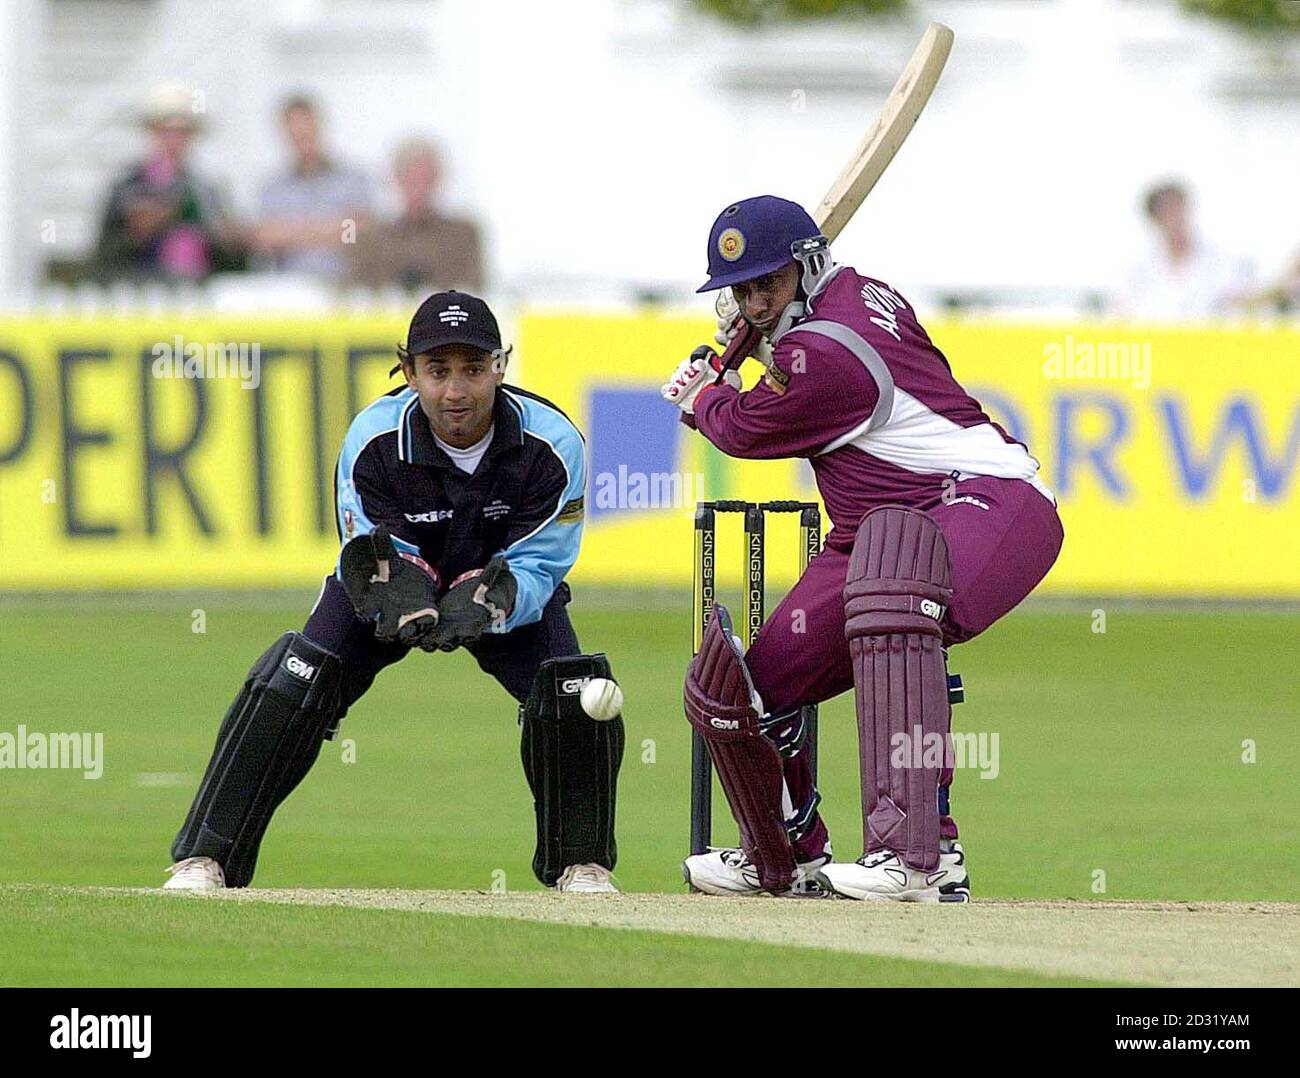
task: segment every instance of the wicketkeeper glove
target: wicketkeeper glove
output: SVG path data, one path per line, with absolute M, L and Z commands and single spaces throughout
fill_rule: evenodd
M 430 651 L 436 648 L 431 639 L 439 621 L 438 600 L 441 584 L 438 572 L 417 555 L 396 550 L 387 527 L 380 525 L 374 532 L 354 538 L 343 547 L 340 557 L 340 574 L 344 588 L 359 617 L 374 624 L 376 638 Z
M 715 382 L 720 374 L 725 382 L 737 390 L 741 389 L 741 378 L 737 372 L 723 370 L 720 356 L 709 346 L 703 345 L 694 350 L 688 359 L 679 364 L 670 380 L 661 387 L 661 397 L 677 406 L 686 414 L 693 414 L 696 400 L 701 391 Z
M 489 627 L 501 628 L 512 610 L 517 594 L 517 582 L 503 557 L 497 555 L 481 570 L 472 570 L 457 578 L 439 603 L 439 621 L 430 638 L 431 644 L 442 651 L 451 651 L 458 647 L 477 642 Z

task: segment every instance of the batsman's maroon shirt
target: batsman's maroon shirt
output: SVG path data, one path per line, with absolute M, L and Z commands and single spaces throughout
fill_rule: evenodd
M 1038 478 L 1038 461 L 987 416 L 956 381 L 946 359 L 926 334 L 910 305 L 892 287 L 843 266 L 834 268 L 809 300 L 807 315 L 774 341 L 773 369 L 754 389 L 742 393 L 723 383 L 698 395 L 694 423 L 711 442 L 728 455 L 753 458 L 808 457 L 833 528 L 825 541 L 833 550 L 850 551 L 859 522 L 868 510 L 881 504 L 900 504 L 923 510 L 936 506 L 951 483 L 979 476 L 1024 480 L 1054 505 L 1054 497 Z

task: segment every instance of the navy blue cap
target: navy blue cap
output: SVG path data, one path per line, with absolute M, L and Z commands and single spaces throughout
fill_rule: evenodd
M 794 261 L 793 249 L 796 242 L 821 236 L 820 230 L 810 215 L 796 202 L 765 194 L 729 205 L 716 219 L 710 232 L 708 250 L 708 279 L 696 292 L 705 292 L 719 289 L 762 276 Z
M 453 290 L 435 293 L 427 298 L 417 310 L 410 325 L 405 349 L 408 355 L 423 354 L 443 345 L 464 345 L 491 353 L 503 347 L 497 319 L 483 300 L 470 294 Z

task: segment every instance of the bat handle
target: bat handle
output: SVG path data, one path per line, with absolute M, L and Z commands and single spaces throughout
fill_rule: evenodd
M 723 371 L 737 369 L 757 348 L 761 341 L 761 331 L 747 322 L 742 322 L 740 329 L 730 341 L 720 357 Z M 718 381 L 723 377 L 720 373 Z

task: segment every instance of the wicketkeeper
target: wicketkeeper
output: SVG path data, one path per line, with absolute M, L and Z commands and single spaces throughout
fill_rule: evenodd
M 200 889 L 247 886 L 253 877 L 260 843 L 275 810 L 302 780 L 347 713 L 383 668 L 419 649 L 429 653 L 464 648 L 519 704 L 523 765 L 534 799 L 538 839 L 532 867 L 540 882 L 563 891 L 613 892 L 615 791 L 624 745 L 623 718 L 606 706 L 599 722 L 582 709 L 580 691 L 594 678 L 615 698 L 610 667 L 604 654 L 582 654 L 566 609 L 571 596 L 565 577 L 577 559 L 584 525 L 585 444 L 578 430 L 553 403 L 503 382 L 508 357 L 495 318 L 483 300 L 460 292 L 439 292 L 419 306 L 398 357 L 407 384 L 376 400 L 355 418 L 345 438 L 336 473 L 336 505 L 342 552 L 302 632 L 287 632 L 257 660 L 223 722 L 206 773 L 174 845 L 169 888 Z
M 685 684 L 686 715 L 707 743 L 740 830 L 742 846 L 689 857 L 684 865 L 687 881 L 713 894 L 785 893 L 809 880 L 845 898 L 915 901 L 969 900 L 970 882 L 948 795 L 952 774 L 947 646 L 970 640 L 1016 606 L 1047 575 L 1064 539 L 1053 496 L 1037 476 L 1038 462 L 965 392 L 907 302 L 889 285 L 832 262 L 827 241 L 801 206 L 765 195 L 733 204 L 716 219 L 709 236 L 709 278 L 699 291 L 732 288 L 740 313 L 765 338 L 755 353 L 767 372 L 747 393 L 710 347 L 701 347 L 679 366 L 662 392 L 710 442 L 733 457 L 809 459 L 832 526 L 826 544 L 761 630 L 749 652 L 742 653 L 725 608 L 718 605 Z M 831 848 L 804 744 L 801 707 L 828 699 L 855 688 L 860 741 L 865 854 L 854 863 L 831 863 Z M 719 342 L 725 344 L 741 323 L 723 316 Z

